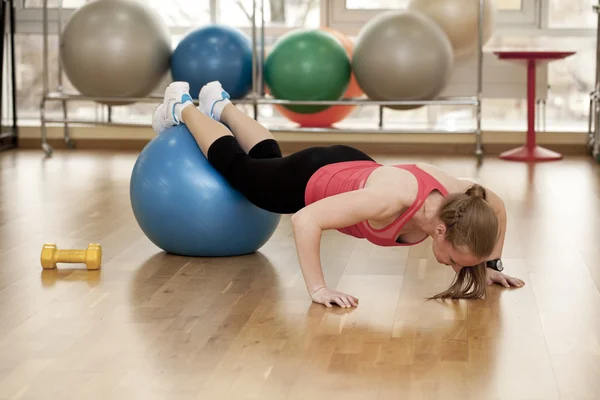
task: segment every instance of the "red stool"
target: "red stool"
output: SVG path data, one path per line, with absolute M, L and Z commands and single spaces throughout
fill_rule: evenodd
M 512 50 L 505 50 L 501 51 L 493 51 L 499 59 L 526 63 L 527 67 L 527 105 L 528 115 L 527 144 L 505 152 L 500 155 L 500 159 L 515 161 L 530 161 L 534 162 L 545 161 L 552 161 L 562 159 L 562 155 L 558 153 L 537 145 L 536 143 L 535 120 L 536 80 L 536 69 L 538 65 L 556 60 L 562 59 L 575 54 L 575 52 L 555 51 L 534 51 Z

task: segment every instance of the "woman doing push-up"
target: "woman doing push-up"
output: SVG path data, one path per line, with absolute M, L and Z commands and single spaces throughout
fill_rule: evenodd
M 506 213 L 502 200 L 490 190 L 466 180 L 458 179 L 431 165 L 425 164 L 381 165 L 360 150 L 344 145 L 309 148 L 283 157 L 279 145 L 267 129 L 235 107 L 218 81 L 204 85 L 199 94 L 199 107 L 194 107 L 187 82 L 172 82 L 166 90 L 164 100 L 155 110 L 152 127 L 159 134 L 168 128 L 181 123 L 186 125 L 212 166 L 224 176 L 229 183 L 257 207 L 274 213 L 293 214 L 291 219 L 299 261 L 308 292 L 313 301 L 331 307 L 333 303 L 341 307 L 357 306 L 358 298 L 328 288 L 324 279 L 320 258 L 320 243 L 323 230 L 336 229 L 345 234 L 367 240 L 378 246 L 411 246 L 432 237 L 432 248 L 437 261 L 453 268 L 457 275 L 450 288 L 432 298 L 483 298 L 488 284 L 499 283 L 506 287 L 524 285 L 523 280 L 503 275 L 501 258 L 506 230 Z

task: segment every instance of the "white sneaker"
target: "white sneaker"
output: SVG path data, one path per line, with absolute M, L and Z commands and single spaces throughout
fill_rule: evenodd
M 218 81 L 212 81 L 202 87 L 198 96 L 199 102 L 199 110 L 206 115 L 213 119 L 220 121 L 221 113 L 225 106 L 231 103 L 229 94 L 223 89 L 221 83 Z
M 171 127 L 181 123 L 181 113 L 183 109 L 189 105 L 193 105 L 193 101 L 189 93 L 189 83 L 185 82 L 173 82 L 166 88 L 163 103 L 159 104 L 156 108 L 153 115 L 152 124 L 154 131 L 158 134 Z

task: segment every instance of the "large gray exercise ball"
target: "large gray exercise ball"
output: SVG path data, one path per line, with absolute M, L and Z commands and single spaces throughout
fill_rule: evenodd
M 170 34 L 166 25 L 158 14 L 140 1 L 134 0 L 95 0 L 76 10 L 67 23 L 61 37 L 60 48 L 60 55 L 66 75 L 76 89 L 86 96 L 111 97 L 144 97 L 151 94 L 169 69 L 171 52 Z M 123 101 L 107 102 L 107 104 L 127 104 Z
M 451 43 L 446 35 L 434 21 L 420 13 L 407 10 L 385 12 L 371 19 L 361 30 L 357 38 L 352 63 L 353 70 L 359 85 L 370 99 L 383 101 L 398 100 L 434 100 L 444 88 L 451 74 L 454 60 Z M 405 110 L 417 108 L 421 106 L 394 106 L 389 108 Z

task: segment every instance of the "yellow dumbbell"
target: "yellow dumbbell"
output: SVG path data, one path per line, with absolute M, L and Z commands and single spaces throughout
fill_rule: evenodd
M 55 269 L 57 263 L 85 263 L 88 270 L 96 270 L 101 267 L 102 249 L 99 244 L 90 244 L 86 250 L 58 250 L 55 244 L 44 244 L 41 254 L 41 264 L 44 269 Z

